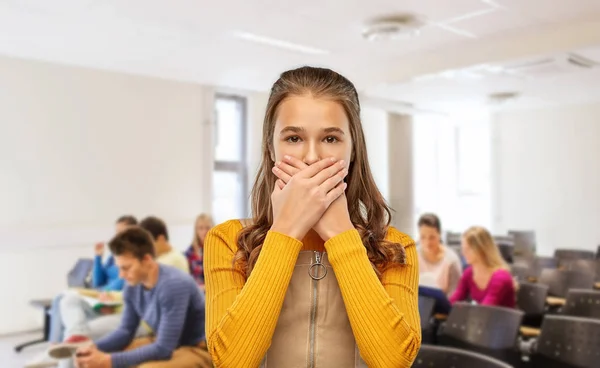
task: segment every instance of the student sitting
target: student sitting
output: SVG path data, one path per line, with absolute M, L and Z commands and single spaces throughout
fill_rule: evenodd
M 419 270 L 421 278 L 425 277 L 435 279 L 437 288 L 441 289 L 447 296 L 452 295 L 456 288 L 462 273 L 461 261 L 455 251 L 441 243 L 441 223 L 438 217 L 434 214 L 423 214 L 418 221 L 419 235 L 420 239 L 419 243 L 418 252 Z
M 114 263 L 113 257 L 109 256 L 104 264 L 102 261 L 104 254 L 104 243 L 98 243 L 95 247 L 95 251 L 94 264 L 92 274 L 92 287 L 99 292 L 94 293 L 105 300 L 112 299 L 111 292 L 115 291 L 119 291 L 123 288 L 124 282 L 119 276 L 118 268 Z M 65 305 L 71 305 L 75 303 L 88 305 L 83 300 L 83 296 L 78 290 L 69 290 L 57 296 L 53 301 L 51 309 L 51 317 L 49 341 L 52 343 L 58 343 L 64 340 L 65 334 L 65 321 L 63 316 L 64 314 L 69 321 L 72 314 L 63 310 Z M 123 231 L 129 226 L 136 225 L 137 221 L 135 217 L 127 215 L 121 217 L 116 221 L 115 230 L 117 234 Z M 101 311 L 97 311 L 91 308 L 81 311 L 77 311 L 76 314 L 86 320 L 99 316 L 101 312 L 107 312 L 107 310 Z
M 120 327 L 94 344 L 81 345 L 76 352 L 77 367 L 112 368 L 122 368 L 134 366 L 140 368 L 147 367 L 160 368 L 213 367 L 208 352 L 203 349 L 205 336 L 205 309 L 204 298 L 193 279 L 187 274 L 175 268 L 159 264 L 155 259 L 155 250 L 151 234 L 139 227 L 133 227 L 114 237 L 109 244 L 121 273 L 127 284 L 123 292 L 125 305 Z M 150 337 L 135 339 L 134 336 L 139 326 L 146 328 L 150 332 Z M 69 352 L 73 352 L 73 347 L 64 347 Z
M 479 304 L 514 308 L 516 304 L 515 284 L 508 267 L 495 244 L 491 235 L 485 228 L 475 226 L 470 228 L 463 234 L 461 248 L 464 256 L 470 267 L 466 269 L 461 278 L 457 289 L 450 299 L 451 304 L 469 299 Z
M 196 282 L 201 289 L 204 290 L 204 270 L 203 265 L 204 245 L 204 241 L 208 232 L 213 226 L 213 220 L 208 214 L 200 214 L 196 219 L 194 229 L 194 233 L 192 243 L 185 253 L 187 259 L 189 264 L 190 271 Z
M 171 265 L 186 273 L 189 273 L 189 266 L 186 258 L 183 253 L 173 248 L 169 242 L 169 237 L 167 227 L 164 221 L 154 216 L 148 216 L 140 222 L 140 227 L 148 231 L 153 236 L 156 253 L 156 258 L 159 263 Z
M 49 349 L 48 354 L 55 359 L 65 358 L 61 353 L 65 351 L 63 346 L 78 346 L 82 344 L 101 337 L 118 327 L 121 319 L 121 315 L 110 315 L 121 312 L 121 308 L 105 308 L 101 309 L 103 315 L 95 314 L 94 310 L 78 292 L 65 296 L 61 302 L 61 312 L 66 338 L 58 348 L 53 347 Z M 153 237 L 153 242 L 156 254 L 161 254 L 155 259 L 158 263 L 180 269 L 185 273 L 189 273 L 187 262 L 183 254 L 174 250 L 168 242 L 168 229 L 163 221 L 155 217 L 147 217 L 140 223 L 140 227 L 149 232 Z M 111 293 L 108 297 L 103 294 L 98 298 L 102 301 L 123 301 L 122 293 Z M 148 334 L 141 328 L 136 334 L 137 338 Z M 118 267 L 114 266 L 119 273 Z

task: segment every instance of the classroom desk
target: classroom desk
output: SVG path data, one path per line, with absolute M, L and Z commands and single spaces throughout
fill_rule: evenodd
M 539 336 L 541 331 L 540 329 L 526 326 L 521 326 L 520 328 L 520 332 L 522 336 L 527 337 L 537 337 Z
M 547 297 L 546 299 L 546 303 L 550 306 L 556 307 L 559 306 L 563 306 L 566 304 L 566 300 L 565 298 L 551 297 Z

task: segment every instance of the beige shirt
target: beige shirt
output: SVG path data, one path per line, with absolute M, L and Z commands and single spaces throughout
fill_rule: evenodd
M 189 265 L 187 260 L 183 253 L 174 249 L 172 249 L 157 257 L 157 262 L 165 265 L 172 266 L 181 270 L 184 272 L 189 274 L 190 270 L 189 269 Z
M 454 250 L 442 244 L 444 255 L 438 262 L 433 263 L 426 261 L 422 248 L 418 247 L 418 256 L 420 279 L 420 284 L 425 286 L 436 287 L 442 290 L 448 295 L 452 295 L 458 285 L 462 272 L 462 268 L 460 259 Z

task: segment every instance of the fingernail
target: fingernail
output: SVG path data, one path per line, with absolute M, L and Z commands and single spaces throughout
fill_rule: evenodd
M 275 164 L 276 168 L 277 167 L 281 165 L 281 161 L 277 161 Z
M 272 167 L 274 168 L 271 170 L 276 171 L 278 171 L 280 169 L 276 167 Z
M 335 157 L 331 157 L 330 159 L 333 163 L 334 162 L 337 160 Z
M 285 160 L 289 160 L 292 158 L 288 155 L 285 155 L 284 158 Z
M 340 160 L 339 163 L 340 166 L 344 166 L 345 165 L 345 161 L 344 160 Z

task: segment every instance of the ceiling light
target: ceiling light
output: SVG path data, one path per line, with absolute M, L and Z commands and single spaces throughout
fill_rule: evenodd
M 412 14 L 401 14 L 395 16 L 376 18 L 369 22 L 365 27 L 362 34 L 364 38 L 370 41 L 408 39 L 406 38 L 414 37 L 419 35 L 422 27 L 426 24 L 424 20 Z
M 272 38 L 264 36 L 262 36 L 247 32 L 238 32 L 234 32 L 234 37 L 253 42 L 266 45 L 280 48 L 302 53 L 309 54 L 321 55 L 330 53 L 328 51 L 308 46 Z

